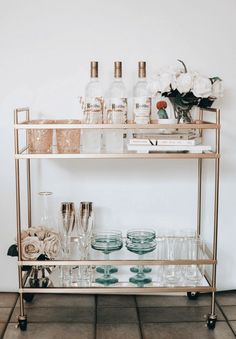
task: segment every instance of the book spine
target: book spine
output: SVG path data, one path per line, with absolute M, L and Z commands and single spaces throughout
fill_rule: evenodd
M 170 140 L 157 140 L 157 145 L 164 146 L 179 146 L 177 145 L 186 146 L 190 146 L 199 145 L 201 142 L 201 138 L 194 138 L 196 139 L 188 140 L 174 140 L 176 139 Z

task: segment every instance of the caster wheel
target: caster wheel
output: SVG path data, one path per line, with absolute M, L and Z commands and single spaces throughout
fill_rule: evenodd
M 198 298 L 200 293 L 198 292 L 187 292 L 187 297 L 191 300 L 196 300 Z
M 31 302 L 34 298 L 34 294 L 26 293 L 28 294 L 23 294 L 23 299 L 27 302 Z
M 208 318 L 207 323 L 207 325 L 208 329 L 213 330 L 215 328 L 216 322 L 216 318 L 214 319 Z
M 22 316 L 24 317 L 19 317 L 18 320 L 19 327 L 21 330 L 22 331 L 26 331 L 27 329 L 27 320 L 26 316 Z

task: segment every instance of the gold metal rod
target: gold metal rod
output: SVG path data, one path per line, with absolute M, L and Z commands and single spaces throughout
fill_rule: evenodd
M 215 159 L 220 157 L 220 155 L 213 152 L 201 153 L 165 153 L 160 152 L 158 153 L 116 153 L 118 154 L 110 153 L 84 154 L 85 153 L 69 154 L 59 154 L 55 153 L 43 154 L 16 154 L 15 157 L 17 159 L 111 159 L 151 159 L 192 159 L 197 159 L 201 158 L 206 159 Z
M 28 219 L 28 227 L 31 227 L 32 225 L 32 211 L 31 194 L 31 174 L 30 159 L 27 159 L 26 161 L 26 165 L 27 183 L 27 201 Z M 26 112 L 26 120 L 29 121 L 30 117 L 30 115 L 29 108 Z M 28 148 L 28 141 L 27 132 L 26 134 L 26 144 Z
M 136 287 L 130 287 L 124 286 L 126 287 L 87 287 L 61 288 L 62 287 L 54 288 L 56 287 L 48 288 L 23 288 L 19 291 L 22 293 L 65 293 L 69 294 L 73 293 L 88 294 L 120 294 L 118 293 L 125 294 L 150 294 L 166 292 L 185 292 L 189 291 L 194 292 L 209 292 L 216 291 L 212 287 L 206 286 L 207 287 L 201 286 L 195 286 L 173 287 L 144 287 L 140 288 Z
M 177 260 L 159 260 L 155 259 L 151 260 L 131 260 L 128 259 L 124 260 L 109 260 L 109 265 L 117 265 L 121 266 L 138 264 L 147 265 L 211 265 L 217 262 L 212 259 L 185 260 L 181 259 Z M 103 265 L 108 262 L 105 260 L 54 260 L 46 263 L 45 261 L 30 261 L 19 261 L 17 265 L 24 266 L 22 265 L 47 266 L 72 266 L 79 265 L 83 266 L 92 265 Z
M 202 206 L 202 159 L 198 159 L 198 190 L 197 211 L 197 235 L 200 236 L 201 232 L 201 224 Z
M 218 230 L 218 221 L 219 199 L 219 172 L 220 162 L 219 158 L 215 160 L 215 182 L 214 203 L 214 225 L 213 246 L 213 259 L 216 260 L 217 258 L 217 252 Z M 216 130 L 216 151 L 219 155 L 220 151 L 220 130 Z M 211 315 L 215 317 L 215 294 L 216 293 L 212 292 L 211 305 Z M 215 288 L 216 286 L 216 264 L 214 264 L 212 270 L 212 287 Z M 217 110 L 216 115 L 216 122 L 220 124 L 220 110 Z
M 62 124 L 31 124 L 26 121 L 25 123 L 15 124 L 14 127 L 16 129 L 69 129 L 124 129 L 144 129 L 148 130 L 161 129 L 176 129 L 180 130 L 185 129 L 218 129 L 219 125 L 215 123 L 210 122 L 206 122 L 187 124 L 136 124 L 132 123 L 124 124 Z

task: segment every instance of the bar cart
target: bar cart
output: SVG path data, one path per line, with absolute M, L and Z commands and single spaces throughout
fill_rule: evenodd
M 68 124 L 60 123 L 56 125 L 52 123 L 39 125 L 30 120 L 30 115 L 29 108 L 15 109 L 14 124 L 15 156 L 16 200 L 17 230 L 18 260 L 19 288 L 20 300 L 20 314 L 18 318 L 19 326 L 21 330 L 26 330 L 27 326 L 27 318 L 24 307 L 24 300 L 30 300 L 30 296 L 35 293 L 68 293 L 117 294 L 121 293 L 126 294 L 152 294 L 164 292 L 187 292 L 187 296 L 191 299 L 196 299 L 200 292 L 211 292 L 211 306 L 207 321 L 207 325 L 209 329 L 214 329 L 216 323 L 215 304 L 216 280 L 217 248 L 218 220 L 219 185 L 220 143 L 220 110 L 211 108 L 200 110 L 198 119 L 190 124 L 173 124 L 169 125 L 159 124 L 137 125 L 133 123 L 114 125 L 116 124 Z M 23 265 L 31 266 L 36 265 L 56 267 L 61 267 L 73 265 L 78 265 L 82 266 L 91 265 L 95 266 L 107 264 L 107 261 L 98 259 L 96 256 L 87 260 L 54 260 L 49 262 L 28 260 L 22 260 L 21 237 L 21 185 L 20 166 L 21 162 L 26 162 L 27 209 L 28 227 L 32 227 L 31 206 L 31 175 L 30 168 L 32 159 L 55 159 L 55 158 L 94 159 L 105 159 L 109 158 L 116 159 L 188 159 L 197 162 L 197 174 L 196 172 L 198 190 L 197 197 L 197 211 L 196 230 L 198 238 L 201 234 L 202 214 L 202 176 L 203 160 L 208 159 L 214 161 L 214 206 L 213 237 L 211 246 L 205 246 L 205 258 L 194 260 L 185 259 L 171 260 L 165 260 L 154 257 L 150 259 L 140 260 L 136 259 L 128 254 L 120 258 L 109 260 L 109 265 L 148 265 L 152 266 L 179 265 L 208 265 L 210 272 L 204 269 L 203 278 L 204 282 L 198 286 L 159 286 L 155 283 L 142 287 L 136 287 L 126 282 L 122 282 L 113 286 L 101 286 L 94 284 L 87 286 L 66 287 L 60 286 L 44 288 L 31 288 L 27 282 L 29 273 L 23 271 Z M 20 137 L 20 130 L 27 135 L 26 131 L 31 129 L 43 129 L 51 130 L 56 129 L 99 129 L 103 130 L 110 129 L 121 129 L 125 133 L 130 130 L 170 129 L 196 129 L 202 138 L 206 130 L 213 130 L 214 134 L 214 151 L 198 153 L 180 152 L 170 152 L 140 153 L 128 152 L 119 154 L 103 153 L 90 154 L 76 153 L 71 154 L 67 153 L 61 154 L 54 152 L 43 154 L 33 154 L 28 151 L 27 137 L 24 137 L 25 144 L 21 148 L 22 140 Z M 205 121 L 204 116 L 205 111 L 213 116 L 213 122 Z M 25 115 L 25 119 L 20 121 L 19 117 L 23 112 Z

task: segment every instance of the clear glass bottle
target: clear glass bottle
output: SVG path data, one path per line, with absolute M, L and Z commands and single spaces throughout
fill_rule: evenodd
M 102 88 L 98 76 L 98 61 L 92 61 L 90 65 L 90 72 L 91 78 L 85 89 L 85 103 L 84 110 L 83 123 L 92 124 L 97 124 L 102 123 L 103 117 L 103 107 Z M 100 153 L 101 149 L 101 141 L 102 135 L 101 130 L 97 129 L 84 129 L 82 131 L 81 140 L 82 146 L 81 148 L 83 153 Z
M 138 80 L 134 87 L 133 97 L 133 105 L 134 119 L 135 123 L 140 124 L 146 124 L 150 123 L 151 111 L 151 97 L 148 88 L 148 84 L 146 78 L 146 62 L 142 61 L 141 60 L 138 64 Z
M 127 91 L 122 79 L 122 63 L 121 61 L 118 61 L 114 62 L 114 79 L 110 87 L 109 92 L 109 109 L 112 109 L 116 111 L 122 111 L 123 115 L 122 119 L 122 123 L 127 123 L 128 107 Z
M 127 92 L 124 84 L 122 78 L 122 62 L 118 61 L 114 63 L 114 79 L 110 87 L 109 92 L 109 100 L 107 114 L 107 123 L 116 124 L 123 124 L 127 123 L 127 117 L 128 105 Z M 107 153 L 123 153 L 123 129 L 110 129 L 105 131 L 104 136 L 104 148 Z

